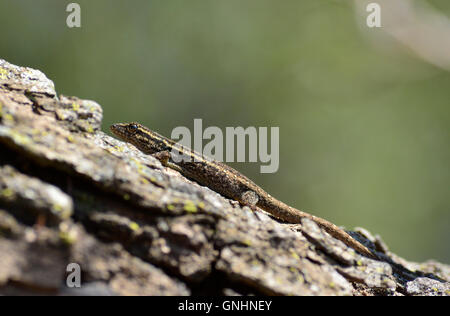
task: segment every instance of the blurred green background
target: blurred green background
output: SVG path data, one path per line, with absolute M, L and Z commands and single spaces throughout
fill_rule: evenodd
M 0 57 L 14 64 L 40 69 L 55 82 L 58 93 L 98 101 L 104 108 L 104 131 L 115 121 L 138 121 L 168 136 L 176 125 L 192 127 L 194 118 L 202 118 L 205 126 L 280 126 L 280 169 L 276 174 L 259 174 L 259 164 L 233 164 L 275 196 L 287 203 L 347 227 L 362 226 L 382 236 L 392 251 L 412 260 L 437 259 L 450 263 L 450 171 L 450 73 L 426 63 L 387 39 L 374 43 L 369 32 L 358 26 L 366 16 L 357 17 L 351 1 L 314 0 L 292 1 L 238 0 L 216 1 L 123 1 L 115 0 L 77 1 L 82 7 L 82 29 L 69 29 L 66 25 L 66 5 L 72 1 L 51 0 L 0 0 Z M 450 2 L 446 0 L 425 1 L 450 18 Z

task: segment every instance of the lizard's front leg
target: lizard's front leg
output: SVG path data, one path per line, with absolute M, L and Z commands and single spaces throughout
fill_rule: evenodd
M 182 173 L 182 169 L 176 164 L 172 162 L 171 161 L 171 153 L 168 151 L 161 151 L 153 154 L 151 155 L 161 162 L 161 164 L 165 166 L 180 172 L 181 173 Z

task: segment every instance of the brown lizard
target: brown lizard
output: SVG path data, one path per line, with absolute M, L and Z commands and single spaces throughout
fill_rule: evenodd
M 256 206 L 266 211 L 275 217 L 290 223 L 301 223 L 302 218 L 311 219 L 332 236 L 364 255 L 373 258 L 378 258 L 369 249 L 353 238 L 341 228 L 326 220 L 291 207 L 273 197 L 245 176 L 227 165 L 202 155 L 171 140 L 137 123 L 121 123 L 110 126 L 111 130 L 115 135 L 137 147 L 143 153 L 152 155 L 165 165 L 178 171 L 187 177 L 192 179 L 227 197 L 238 201 L 242 204 L 252 208 Z M 181 154 L 190 159 L 172 159 L 172 152 Z

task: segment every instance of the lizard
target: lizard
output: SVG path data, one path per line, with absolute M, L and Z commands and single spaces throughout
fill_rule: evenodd
M 254 210 L 257 206 L 275 217 L 289 223 L 296 224 L 301 223 L 302 218 L 310 219 L 332 236 L 362 254 L 373 259 L 377 259 L 376 255 L 338 226 L 324 219 L 299 210 L 288 205 L 273 197 L 263 189 L 241 173 L 229 166 L 199 153 L 153 131 L 138 123 L 119 123 L 111 125 L 110 129 L 114 135 L 138 148 L 142 153 L 154 156 L 164 165 L 178 171 L 185 176 L 201 184 L 226 197 L 237 201 Z M 180 154 L 189 159 L 173 159 L 172 153 Z

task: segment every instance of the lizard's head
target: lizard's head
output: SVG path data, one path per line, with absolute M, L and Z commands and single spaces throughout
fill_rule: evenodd
M 138 123 L 119 123 L 111 125 L 110 129 L 112 133 L 121 139 L 132 144 L 138 148 L 138 149 L 147 154 L 150 154 L 161 151 L 168 150 L 168 145 L 171 141 L 166 139 L 160 135 L 152 131 Z
M 118 123 L 110 126 L 110 130 L 111 130 L 113 134 L 119 137 L 124 140 L 128 140 L 129 137 L 133 136 L 137 133 L 138 133 L 140 126 L 141 128 L 140 124 L 136 123 Z

